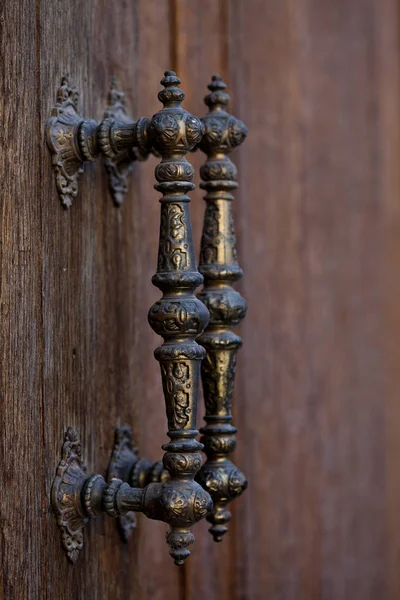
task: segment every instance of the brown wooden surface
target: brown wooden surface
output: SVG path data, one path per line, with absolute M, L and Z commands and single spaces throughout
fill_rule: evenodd
M 1 358 L 0 419 L 0 600 L 349 600 L 398 600 L 400 596 L 400 376 L 400 231 L 399 14 L 396 0 L 114 0 L 4 0 L 0 5 L 0 204 L 1 224 L 0 269 Z M 158 195 L 153 189 L 155 157 L 135 167 L 124 206 L 116 210 L 111 201 L 102 164 L 86 165 L 75 204 L 65 212 L 58 199 L 43 130 L 63 74 L 71 73 L 80 92 L 81 114 L 101 119 L 111 78 L 116 74 L 125 90 L 132 115 L 151 115 L 161 107 L 157 99 L 160 77 L 166 68 L 175 68 L 187 93 L 186 108 L 203 116 L 203 99 L 210 76 L 219 71 L 230 85 L 231 111 L 249 125 L 250 136 L 233 158 L 239 168 L 240 186 L 235 201 L 239 256 L 245 275 L 239 286 L 250 307 L 240 332 L 245 342 L 239 360 L 234 418 L 239 430 L 236 462 L 249 477 L 249 489 L 234 506 L 230 532 L 220 545 L 213 544 L 205 523 L 198 524 L 192 557 L 182 570 L 173 566 L 164 540 L 165 526 L 140 516 L 134 538 L 127 546 L 121 542 L 112 519 L 100 518 L 85 531 L 85 548 L 76 566 L 67 564 L 48 499 L 65 429 L 72 424 L 79 429 L 88 471 L 105 473 L 116 425 L 132 423 L 143 456 L 160 459 L 166 427 L 158 366 L 152 355 L 158 341 L 147 323 L 147 310 L 160 294 L 149 282 L 156 266 L 159 213 Z M 204 205 L 199 188 L 191 195 L 195 243 L 199 246 Z M 198 153 L 190 157 L 197 170 L 205 158 Z
M 44 503 L 44 474 L 42 368 L 43 335 L 42 330 L 41 256 L 40 154 L 38 141 L 41 134 L 38 118 L 37 73 L 38 68 L 37 49 L 38 40 L 35 18 L 35 3 L 31 0 L 24 0 L 19 3 L 6 2 L 0 5 L 0 54 L 1 58 L 0 127 L 0 201 L 1 227 L 0 268 L 0 314 L 1 318 L 0 365 L 0 565 L 1 571 L 0 598 L 28 598 L 33 582 L 36 590 L 41 589 L 45 570 L 44 550 L 45 538 L 43 513 Z M 26 133 L 17 136 L 17 131 L 23 127 Z

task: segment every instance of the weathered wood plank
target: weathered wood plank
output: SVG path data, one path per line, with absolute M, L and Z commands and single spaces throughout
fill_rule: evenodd
M 0 4 L 0 123 L 0 207 L 1 229 L 0 252 L 0 373 L 0 566 L 0 598 L 8 600 L 27 598 L 37 600 L 45 598 L 43 583 L 44 569 L 43 554 L 46 526 L 43 520 L 43 463 L 42 380 L 41 249 L 40 162 L 39 141 L 41 134 L 38 116 L 38 36 L 36 18 L 36 2 L 29 0 L 18 2 L 6 0 Z
M 236 511 L 237 552 L 240 557 L 237 597 L 301 599 L 398 598 L 398 576 L 394 567 L 399 545 L 400 525 L 394 499 L 399 497 L 399 479 L 393 472 L 400 419 L 398 404 L 398 306 L 389 301 L 397 284 L 399 218 L 395 200 L 399 194 L 399 182 L 393 166 L 399 161 L 397 13 L 394 2 L 344 2 L 264 2 L 253 0 L 245 3 L 230 1 L 231 74 L 236 111 L 249 125 L 250 137 L 240 150 L 239 172 L 243 183 L 238 194 L 240 219 L 239 248 L 244 269 L 243 292 L 249 301 L 249 313 L 242 326 L 244 344 L 239 365 L 239 397 L 237 419 L 246 445 L 238 444 L 238 454 L 251 483 Z M 390 441 L 384 438 L 390 421 Z
M 121 209 L 114 208 L 108 192 L 104 169 L 98 164 L 89 167 L 81 180 L 79 197 L 66 215 L 59 205 L 51 175 L 47 177 L 50 188 L 44 195 L 51 198 L 44 221 L 46 297 L 50 299 L 46 315 L 45 389 L 53 419 L 55 453 L 50 458 L 48 486 L 51 484 L 61 434 L 70 423 L 78 426 L 87 463 L 91 471 L 105 472 L 116 426 L 126 423 L 132 424 L 142 451 L 155 459 L 161 456 L 161 444 L 165 438 L 165 415 L 158 366 L 152 355 L 157 341 L 147 323 L 147 312 L 158 293 L 151 284 L 151 276 L 155 270 L 159 221 L 157 194 L 153 189 L 155 158 L 150 165 L 136 164 L 130 183 L 130 190 Z M 85 4 L 72 44 L 66 45 L 56 63 L 59 71 L 69 62 L 68 70 L 74 73 L 83 98 L 82 113 L 98 119 L 102 116 L 111 78 L 117 76 L 127 96 L 128 104 L 133 116 L 146 115 L 159 109 L 157 94 L 162 71 L 170 65 L 159 67 L 160 56 L 167 58 L 169 49 L 169 3 L 109 3 L 102 0 L 94 0 Z M 56 570 L 60 561 L 60 597 L 71 598 L 79 593 L 86 597 L 141 598 L 165 598 L 165 589 L 174 599 L 179 593 L 180 581 L 178 571 L 171 564 L 164 538 L 165 526 L 139 517 L 139 527 L 128 546 L 121 542 L 114 522 L 104 517 L 90 527 L 85 542 L 85 550 L 78 564 L 72 568 L 67 566 L 59 546 L 59 537 L 52 519 L 52 546 L 49 551 L 58 555 L 51 568 Z M 48 31 L 55 54 L 63 30 Z M 48 89 L 58 80 L 51 68 L 43 89 Z M 66 18 L 72 21 L 78 8 L 70 4 Z M 161 42 L 154 32 L 166 29 Z M 46 24 L 52 23 L 53 16 L 47 15 Z M 68 573 L 72 573 L 71 582 L 66 584 Z
M 98 266 L 101 258 L 98 254 L 102 208 L 101 199 L 93 194 L 100 171 L 98 167 L 88 166 L 79 181 L 79 194 L 69 211 L 62 208 L 56 189 L 50 156 L 43 137 L 42 151 L 43 155 L 42 226 L 43 245 L 44 405 L 46 428 L 45 442 L 46 452 L 46 492 L 48 498 L 58 462 L 64 433 L 69 425 L 77 427 L 81 438 L 83 456 L 90 471 L 104 471 L 105 460 L 100 451 L 101 412 L 105 403 L 113 405 L 107 393 L 110 389 L 108 355 L 104 356 L 104 348 L 99 320 L 100 305 L 104 300 L 100 293 L 103 270 Z M 41 114 L 43 129 L 55 100 L 58 87 L 64 74 L 69 73 L 80 94 L 79 107 L 82 115 L 94 117 L 91 83 L 93 79 L 91 68 L 92 36 L 92 2 L 54 2 L 40 0 L 41 51 L 40 56 L 41 90 Z M 53 514 L 49 508 L 47 523 L 47 592 L 50 599 L 55 593 L 60 600 L 83 597 L 98 597 L 106 588 L 103 583 L 108 573 L 98 574 L 101 551 L 105 539 L 101 534 L 102 523 L 93 524 L 85 532 L 85 546 L 80 558 L 74 566 L 69 564 L 61 546 L 60 533 Z

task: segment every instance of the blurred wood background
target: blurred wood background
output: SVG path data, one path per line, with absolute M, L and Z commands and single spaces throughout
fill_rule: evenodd
M 0 598 L 11 600 L 396 600 L 400 598 L 400 162 L 399 7 L 397 0 L 26 0 L 3 0 L 0 5 L 0 212 L 0 364 Z M 239 286 L 250 307 L 240 331 L 245 343 L 239 355 L 234 418 L 239 430 L 235 461 L 249 477 L 249 490 L 234 504 L 230 532 L 219 546 L 213 543 L 205 522 L 198 525 L 192 557 L 182 570 L 173 566 L 164 539 L 166 526 L 140 516 L 133 541 L 124 546 L 111 519 L 100 519 L 85 530 L 85 548 L 77 565 L 69 565 L 61 549 L 59 532 L 49 506 L 49 494 L 65 429 L 71 424 L 79 428 L 85 460 L 91 472 L 105 472 L 116 426 L 131 423 L 143 456 L 160 459 L 166 426 L 160 378 L 153 351 L 159 342 L 147 323 L 147 310 L 160 293 L 149 282 L 155 270 L 159 221 L 158 193 L 153 190 L 155 157 L 135 166 L 124 205 L 118 210 L 112 205 L 102 164 L 87 165 L 72 209 L 61 208 L 43 132 L 63 74 L 70 72 L 80 93 L 81 114 L 100 120 L 112 76 L 120 78 L 132 116 L 150 116 L 161 107 L 157 99 L 162 73 L 175 68 L 186 92 L 185 108 L 200 116 L 206 112 L 203 100 L 211 74 L 222 73 L 231 94 L 230 111 L 248 124 L 250 137 L 232 157 L 238 167 L 240 184 L 235 203 L 240 262 L 245 274 Z M 204 206 L 201 189 L 191 194 L 195 241 L 199 247 Z M 198 154 L 189 157 L 198 169 L 205 157 Z

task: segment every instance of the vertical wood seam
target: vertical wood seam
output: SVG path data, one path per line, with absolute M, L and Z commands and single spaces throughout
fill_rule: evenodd
M 47 599 L 47 511 L 51 510 L 46 491 L 45 455 L 46 447 L 46 434 L 44 408 L 44 333 L 43 323 L 44 321 L 43 292 L 43 209 L 43 153 L 46 149 L 41 112 L 41 102 L 42 98 L 41 81 L 41 0 L 36 0 L 36 64 L 37 92 L 36 97 L 37 123 L 38 171 L 38 196 L 40 229 L 38 233 L 40 249 L 37 268 L 39 280 L 40 297 L 38 349 L 40 366 L 40 392 L 39 403 L 41 432 L 40 433 L 41 452 L 40 461 L 40 480 L 42 513 L 41 517 L 42 537 L 42 560 L 41 571 L 42 575 L 41 590 L 43 600 Z

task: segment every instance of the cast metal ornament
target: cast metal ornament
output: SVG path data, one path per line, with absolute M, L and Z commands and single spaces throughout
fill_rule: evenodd
M 201 452 L 203 445 L 197 441 L 196 419 L 201 363 L 206 351 L 196 342 L 196 337 L 202 333 L 209 320 L 208 310 L 194 295 L 194 290 L 204 281 L 197 268 L 190 220 L 188 192 L 194 189 L 193 179 L 194 169 L 184 156 L 201 141 L 204 131 L 201 121 L 181 108 L 185 95 L 178 86 L 180 82 L 173 71 L 167 71 L 161 83 L 166 88 L 157 95 L 165 107 L 151 119 L 149 130 L 153 146 L 163 158 L 155 170 L 157 182 L 156 189 L 162 193 L 160 234 L 157 272 L 151 282 L 163 292 L 162 298 L 153 305 L 149 312 L 149 322 L 155 332 L 163 337 L 164 343 L 155 350 L 155 358 L 159 361 L 166 407 L 170 442 L 162 447 L 165 451 L 163 462 L 170 475 L 170 481 L 166 482 L 160 490 L 159 504 L 163 507 L 164 519 L 171 527 L 166 539 L 170 547 L 170 553 L 176 564 L 182 564 L 190 554 L 188 546 L 195 541 L 189 527 L 210 513 L 213 506 L 210 496 L 194 479 L 202 464 Z
M 67 555 L 72 563 L 76 563 L 80 551 L 83 547 L 83 530 L 89 519 L 83 510 L 79 499 L 82 489 L 87 478 L 85 465 L 81 457 L 81 446 L 77 432 L 74 428 L 69 428 L 66 432 L 62 449 L 62 455 L 52 487 L 51 496 L 52 505 L 56 515 L 58 524 L 61 530 L 62 544 Z
M 78 102 L 79 94 L 70 82 L 69 76 L 65 76 L 57 94 L 57 101 L 46 127 L 46 140 L 52 156 L 52 162 L 56 177 L 56 184 L 63 206 L 68 208 L 78 193 L 78 178 L 86 161 L 93 162 L 101 155 L 103 155 L 108 176 L 110 192 L 116 206 L 121 205 L 127 189 L 127 180 L 132 172 L 134 160 L 145 160 L 152 150 L 145 129 L 150 121 L 145 118 L 134 121 L 127 115 L 125 105 L 125 94 L 117 88 L 115 79 L 112 83 L 104 118 L 99 124 L 94 120 L 81 117 L 78 111 Z
M 78 194 L 78 178 L 83 169 L 83 161 L 79 151 L 77 135 L 79 127 L 83 120 L 78 111 L 79 94 L 72 84 L 68 75 L 62 77 L 62 82 L 57 94 L 57 100 L 47 124 L 46 135 L 48 145 L 52 155 L 52 162 L 56 178 L 56 184 L 62 203 L 66 207 L 71 206 L 73 200 Z
M 116 478 L 128 483 L 131 487 L 143 488 L 149 483 L 163 482 L 169 479 L 169 472 L 164 469 L 163 464 L 161 460 L 154 463 L 146 458 L 140 458 L 138 448 L 134 446 L 132 428 L 129 426 L 123 426 L 116 429 L 113 448 L 108 468 L 107 477 L 107 481 Z M 131 511 L 117 518 L 117 523 L 122 539 L 127 542 L 132 534 L 136 527 L 136 513 Z
M 196 339 L 206 349 L 206 356 L 202 364 L 201 373 L 204 393 L 206 426 L 200 430 L 203 435 L 201 439 L 207 459 L 196 478 L 210 494 L 214 504 L 214 511 L 206 518 L 211 524 L 210 531 L 215 541 L 221 541 L 228 529 L 227 524 L 231 518 L 231 513 L 226 507 L 229 502 L 239 496 L 247 487 L 246 478 L 227 457 L 235 450 L 237 429 L 232 426 L 232 399 L 234 388 L 237 352 L 243 340 L 231 330 L 246 315 L 246 302 L 231 285 L 243 275 L 237 260 L 236 239 L 232 211 L 233 191 L 237 186 L 236 177 L 237 171 L 228 154 L 243 142 L 247 134 L 247 128 L 242 122 L 228 114 L 225 109 L 230 97 L 225 91 L 226 87 L 220 76 L 214 75 L 209 86 L 210 93 L 204 99 L 210 111 L 202 120 L 206 131 L 199 146 L 207 155 L 207 160 L 200 170 L 202 181 L 200 187 L 206 191 L 206 208 L 202 235 L 199 270 L 204 277 L 204 287 L 197 296 L 207 307 L 210 313 L 210 321 L 207 330 Z
M 197 268 L 190 220 L 188 192 L 194 188 L 192 181 L 194 170 L 184 156 L 201 141 L 204 131 L 201 121 L 181 108 L 185 93 L 178 87 L 180 81 L 173 71 L 167 71 L 161 82 L 164 87 L 158 96 L 164 107 L 150 119 L 139 119 L 129 133 L 129 126 L 115 128 L 113 124 L 105 124 L 100 136 L 103 152 L 107 143 L 110 150 L 120 151 L 132 142 L 142 148 L 154 148 L 162 158 L 155 170 L 156 189 L 161 192 L 161 220 L 157 271 L 151 282 L 162 291 L 163 297 L 149 310 L 149 322 L 153 329 L 163 337 L 164 343 L 154 351 L 160 365 L 170 440 L 164 447 L 163 465 L 170 477 L 149 483 L 143 488 L 133 486 L 119 478 L 112 477 L 107 484 L 101 475 L 78 479 L 80 489 L 70 489 L 74 513 L 92 518 L 103 512 L 115 518 L 131 512 L 142 512 L 149 518 L 162 521 L 169 525 L 167 540 L 175 564 L 182 565 L 190 553 L 187 547 L 195 541 L 190 527 L 209 514 L 213 507 L 210 495 L 194 478 L 202 466 L 201 452 L 203 445 L 197 441 L 196 417 L 201 363 L 206 353 L 204 348 L 196 342 L 196 337 L 201 335 L 208 323 L 209 314 L 205 305 L 194 296 L 194 289 L 204 281 Z M 117 472 L 128 480 L 126 453 L 129 449 L 122 438 L 112 460 L 111 473 Z M 54 493 L 53 504 L 56 514 L 59 510 L 60 496 Z M 115 136 L 115 130 L 123 132 Z
M 114 201 L 115 205 L 120 206 L 123 202 L 124 197 L 128 190 L 128 180 L 132 173 L 135 160 L 145 160 L 148 156 L 141 153 L 139 149 L 131 146 L 120 152 L 110 152 L 104 156 L 104 162 L 108 176 L 108 182 L 111 195 Z M 132 120 L 127 114 L 125 93 L 118 89 L 115 78 L 112 82 L 108 97 L 108 103 L 104 115 L 104 120 L 109 119 L 113 123 L 117 122 L 126 125 L 132 124 Z
M 86 467 L 81 456 L 81 445 L 76 428 L 69 427 L 65 434 L 61 458 L 53 484 L 51 494 L 51 503 L 61 530 L 62 545 L 70 561 L 75 564 L 83 547 L 83 531 L 90 519 L 99 515 L 101 511 L 102 495 L 106 488 L 106 482 L 100 474 L 88 476 Z M 115 430 L 114 444 L 107 471 L 107 482 L 118 478 L 127 481 L 133 487 L 144 488 L 147 484 L 167 481 L 171 475 L 164 469 L 162 461 L 154 463 L 147 459 L 139 457 L 138 449 L 134 446 L 132 429 L 128 426 L 123 426 Z M 136 527 L 136 514 L 130 511 L 116 519 L 123 540 L 127 541 Z

